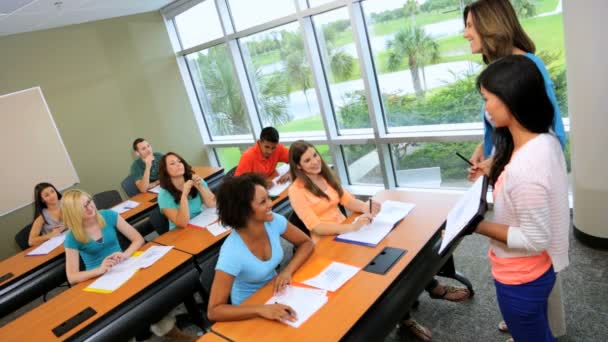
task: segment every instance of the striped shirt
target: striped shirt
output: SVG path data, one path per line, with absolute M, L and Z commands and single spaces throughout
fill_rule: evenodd
M 547 251 L 555 271 L 559 272 L 569 264 L 568 251 L 568 235 L 570 224 L 568 200 L 568 186 L 566 164 L 559 141 L 552 134 L 541 134 L 528 142 L 514 153 L 509 163 L 504 169 L 502 183 L 495 194 L 494 219 L 497 223 L 509 225 L 507 244 L 491 239 L 490 254 L 497 258 L 518 258 L 541 255 Z M 527 277 L 522 267 L 521 277 Z M 499 266 L 493 261 L 493 265 Z

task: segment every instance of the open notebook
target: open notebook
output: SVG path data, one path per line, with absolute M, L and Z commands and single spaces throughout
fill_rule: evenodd
M 297 319 L 293 322 L 289 321 L 281 321 L 284 323 L 296 328 L 300 326 L 324 305 L 328 300 L 327 293 L 323 290 L 306 288 L 295 286 L 288 286 L 280 293 L 275 295 L 268 300 L 265 304 L 281 304 L 289 306 L 296 312 Z
M 353 243 L 373 247 L 379 244 L 395 226 L 400 221 L 409 214 L 416 204 L 388 200 L 382 203 L 381 210 L 371 223 L 364 226 L 360 230 L 340 234 L 334 240 L 339 241 Z

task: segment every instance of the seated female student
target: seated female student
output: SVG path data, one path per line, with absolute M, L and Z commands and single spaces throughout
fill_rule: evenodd
M 190 219 L 200 214 L 205 207 L 212 208 L 216 207 L 216 200 L 214 195 L 210 190 L 206 182 L 199 176 L 193 173 L 192 168 L 182 157 L 173 152 L 169 152 L 162 157 L 159 164 L 159 178 L 161 187 L 158 198 L 158 206 L 169 221 L 169 230 L 177 227 L 186 227 Z
M 291 145 L 289 153 L 290 172 L 293 183 L 288 190 L 290 201 L 293 209 L 305 226 L 315 235 L 329 235 L 338 234 L 359 229 L 366 224 L 379 212 L 381 205 L 373 200 L 370 213 L 370 204 L 357 199 L 342 187 L 339 180 L 329 168 L 313 145 L 300 139 Z M 346 218 L 339 208 L 339 204 L 354 212 L 364 213 L 354 223 L 342 223 Z
M 550 131 L 554 118 L 554 109 L 546 92 L 542 74 L 531 59 L 518 55 L 511 55 L 491 63 L 479 76 L 477 86 L 485 100 L 485 107 L 491 118 L 495 128 L 494 136 L 495 154 L 489 177 L 494 189 L 494 221 L 481 221 L 475 231 L 490 238 L 489 259 L 495 283 L 498 303 L 503 317 L 515 341 L 555 341 L 549 326 L 547 312 L 549 295 L 556 281 L 555 270 L 562 270 L 568 263 L 568 231 L 570 226 L 568 204 L 568 186 L 566 166 L 559 140 Z
M 68 280 L 72 285 L 103 274 L 109 270 L 115 265 L 128 258 L 143 245 L 144 239 L 136 230 L 114 211 L 108 210 L 98 211 L 90 195 L 80 190 L 69 190 L 64 193 L 61 210 L 64 223 L 69 229 L 64 242 L 66 258 L 66 272 Z M 120 247 L 117 236 L 117 230 L 132 242 L 124 252 Z M 79 270 L 79 256 L 84 260 L 85 270 Z
M 265 179 L 257 174 L 246 174 L 241 176 L 226 179 L 220 189 L 218 196 L 218 215 L 223 224 L 234 228 L 222 245 L 211 290 L 208 310 L 209 318 L 214 321 L 223 321 L 240 320 L 258 317 L 274 320 L 295 320 L 295 313 L 292 308 L 280 304 L 262 305 L 241 305 L 245 300 L 259 289 L 274 279 L 273 285 L 275 293 L 282 291 L 290 282 L 293 274 L 313 252 L 314 244 L 306 235 L 280 215 L 272 212 L 272 202 L 268 195 Z M 281 236 L 296 246 L 296 251 L 287 266 L 277 275 L 276 269 L 284 256 L 280 241 Z
M 38 245 L 60 234 L 66 229 L 61 219 L 61 211 L 60 206 L 61 194 L 52 184 L 43 182 L 36 185 L 34 190 L 35 208 L 34 218 L 28 240 L 30 246 Z

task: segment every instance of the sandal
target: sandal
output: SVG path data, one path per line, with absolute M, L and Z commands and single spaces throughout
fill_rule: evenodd
M 505 333 L 509 332 L 508 326 L 504 320 L 500 322 L 499 322 L 498 326 L 498 330 Z
M 402 327 L 408 330 L 412 334 L 420 341 L 426 342 L 430 341 L 432 336 L 432 332 L 427 328 L 423 326 L 413 319 L 409 319 L 402 322 Z
M 466 288 L 456 287 L 449 285 L 437 285 L 439 286 L 443 286 L 444 290 L 443 294 L 436 294 L 432 291 L 428 292 L 430 297 L 434 299 L 442 299 L 454 302 L 458 302 L 466 300 L 470 297 L 470 291 Z M 453 296 L 459 293 L 463 293 L 463 295 L 459 295 Z

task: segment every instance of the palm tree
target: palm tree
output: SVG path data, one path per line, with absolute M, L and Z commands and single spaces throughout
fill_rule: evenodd
M 514 9 L 519 17 L 524 18 L 532 17 L 536 15 L 536 7 L 534 3 L 533 3 L 529 0 L 514 0 L 512 1 Z
M 194 74 L 199 74 L 198 78 L 194 78 L 203 108 L 207 115 L 212 135 L 240 134 L 247 133 L 249 129 L 249 123 L 240 93 L 239 84 L 234 74 L 226 46 L 217 46 L 208 49 L 206 53 L 198 53 L 196 62 L 190 64 Z M 267 114 L 273 123 L 287 122 L 290 118 L 286 110 L 288 94 L 284 82 L 276 76 L 262 76 L 259 70 L 254 70 L 255 83 L 259 85 L 258 102 L 260 111 Z
M 323 54 L 326 60 L 329 60 L 329 64 L 332 75 L 339 80 L 346 80 L 350 78 L 354 69 L 354 57 L 341 49 L 341 47 L 337 46 L 337 34 L 335 26 L 326 25 L 321 32 L 323 36 L 320 41 L 325 44 L 325 48 L 321 48 Z M 342 29 L 342 31 L 346 31 L 349 26 Z
M 311 69 L 307 63 L 303 40 L 300 34 L 296 32 L 281 31 L 281 42 L 280 53 L 281 59 L 285 65 L 286 73 L 290 79 L 289 85 L 295 85 L 303 91 L 309 111 L 311 111 L 309 100 L 306 90 L 313 86 L 312 75 Z
M 397 32 L 393 40 L 388 42 L 387 46 L 388 50 L 388 69 L 392 71 L 398 70 L 403 61 L 403 58 L 407 57 L 408 66 L 411 74 L 415 92 L 417 97 L 422 98 L 424 94 L 420 81 L 419 68 L 427 62 L 438 59 L 439 50 L 437 44 L 432 37 L 426 34 L 423 28 L 411 26 L 407 26 Z

